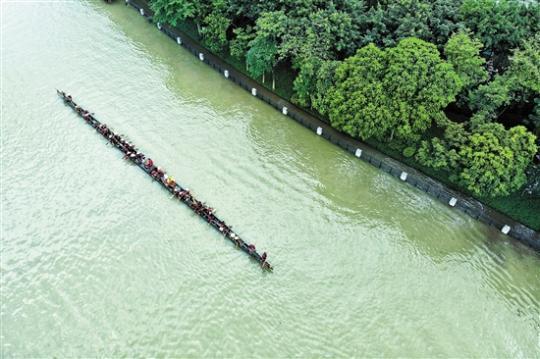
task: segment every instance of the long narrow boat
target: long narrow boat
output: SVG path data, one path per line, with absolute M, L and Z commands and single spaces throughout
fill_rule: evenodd
M 136 149 L 134 145 L 130 143 L 99 121 L 90 113 L 74 102 L 71 96 L 62 91 L 57 90 L 58 95 L 81 117 L 110 143 L 125 154 L 125 158 L 135 164 L 147 174 L 159 183 L 177 199 L 181 201 L 218 231 L 222 235 L 260 264 L 264 270 L 273 271 L 272 267 L 266 259 L 266 253 L 260 255 L 253 244 L 248 244 L 235 233 L 231 229 L 225 222 L 221 220 L 213 213 L 213 209 L 194 198 L 188 189 L 184 188 L 178 184 L 150 159 Z

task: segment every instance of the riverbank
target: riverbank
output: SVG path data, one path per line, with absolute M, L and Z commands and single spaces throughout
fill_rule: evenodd
M 156 27 L 207 64 L 257 97 L 274 107 L 285 115 L 290 117 L 335 144 L 374 166 L 427 193 L 452 207 L 459 209 L 472 217 L 509 235 L 540 251 L 540 233 L 473 198 L 457 191 L 417 170 L 380 152 L 372 147 L 332 128 L 327 121 L 308 112 L 268 89 L 206 49 L 197 41 L 180 29 L 157 23 Z M 152 22 L 152 12 L 145 1 L 130 0 L 126 2 L 139 11 L 141 15 Z

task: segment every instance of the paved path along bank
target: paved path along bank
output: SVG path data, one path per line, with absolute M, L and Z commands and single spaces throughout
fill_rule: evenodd
M 257 97 L 274 107 L 285 115 L 290 117 L 321 136 L 351 153 L 361 159 L 436 198 L 440 201 L 460 210 L 472 217 L 486 224 L 495 228 L 535 249 L 540 251 L 540 233 L 516 221 L 473 198 L 451 189 L 417 170 L 391 158 L 374 149 L 366 144 L 336 130 L 326 122 L 310 114 L 262 86 L 244 74 L 238 71 L 202 46 L 196 41 L 182 31 L 163 24 L 156 23 L 157 28 L 186 49 L 227 78 L 233 81 Z M 126 0 L 126 4 L 130 5 L 151 22 L 153 13 L 145 1 L 137 0 Z

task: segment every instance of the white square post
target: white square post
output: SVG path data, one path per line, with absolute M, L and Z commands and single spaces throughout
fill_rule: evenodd
M 450 199 L 448 204 L 452 207 L 454 207 L 456 205 L 457 201 L 458 200 L 454 197 L 450 197 L 452 198 Z
M 323 132 L 323 131 L 322 127 L 318 126 L 316 131 L 317 135 L 321 136 Z
M 403 171 L 400 175 L 400 179 L 403 181 L 406 181 L 407 177 L 408 177 L 408 173 Z
M 510 232 L 511 228 L 510 226 L 505 224 L 501 229 L 501 232 L 504 234 L 508 234 Z
M 252 88 L 251 93 L 253 96 L 257 96 L 257 89 L 256 88 Z
M 204 54 L 203 53 L 199 53 L 199 59 L 202 61 L 204 61 Z
M 176 36 L 176 40 L 177 44 L 181 45 L 182 43 L 182 41 L 180 37 L 178 36 L 177 38 Z
M 140 15 L 144 16 L 144 9 L 142 8 L 140 8 L 139 13 L 140 11 Z
M 361 157 L 362 153 L 362 149 L 357 148 L 355 152 L 355 156 L 359 158 Z
M 282 109 L 282 113 L 283 115 L 287 115 L 288 113 L 288 108 L 284 106 Z
M 162 30 L 162 26 L 160 22 L 157 22 L 157 28 L 161 31 Z
M 228 70 L 224 70 L 224 76 L 225 78 L 229 78 L 229 71 Z

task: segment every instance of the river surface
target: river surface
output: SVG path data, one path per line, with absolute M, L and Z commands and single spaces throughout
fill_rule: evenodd
M 81 356 L 300 357 L 341 356 L 474 356 L 538 357 L 540 350 L 540 257 L 535 252 L 347 154 L 250 95 L 209 68 L 142 19 L 134 9 L 98 2 L 2 1 L 2 138 L 1 349 L 3 357 Z M 206 201 L 247 241 L 268 252 L 275 273 L 264 274 L 257 265 L 135 167 L 123 161 L 120 152 L 113 149 L 56 96 L 55 88 L 63 89 L 117 131 L 124 134 L 202 200 Z

